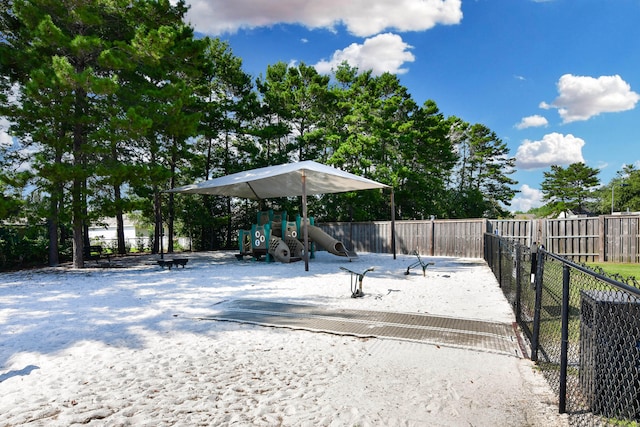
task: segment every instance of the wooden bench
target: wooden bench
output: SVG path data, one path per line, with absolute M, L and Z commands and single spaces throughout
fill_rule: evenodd
M 174 258 L 173 260 L 173 264 L 182 266 L 184 268 L 188 262 L 190 260 L 187 258 Z
M 167 267 L 171 270 L 171 269 L 174 265 L 177 266 L 182 266 L 184 269 L 189 260 L 188 258 L 173 258 L 175 259 L 158 260 L 157 262 L 162 268 Z
M 103 247 L 99 245 L 93 245 L 89 246 L 84 246 L 84 260 L 91 261 L 96 261 L 97 265 L 101 259 L 106 258 L 108 265 L 110 262 L 110 254 L 104 252 Z

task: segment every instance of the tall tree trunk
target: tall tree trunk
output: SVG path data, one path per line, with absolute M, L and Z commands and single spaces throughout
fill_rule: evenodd
M 211 175 L 210 177 L 211 172 L 212 154 L 212 150 L 213 140 L 212 138 L 208 138 L 207 152 L 206 156 L 206 160 L 204 174 L 204 180 L 208 180 L 211 179 Z
M 174 228 L 175 206 L 174 193 L 169 193 L 168 208 L 168 245 L 167 253 L 173 253 L 174 251 L 173 239 L 174 235 Z M 175 185 L 176 166 L 177 160 L 177 153 L 176 140 L 174 140 L 172 147 L 172 152 L 170 164 L 170 189 L 174 189 Z
M 229 196 L 226 201 L 227 221 L 227 228 L 225 248 L 231 248 L 232 228 L 232 210 L 231 199 Z M 230 138 L 229 131 L 225 129 L 225 160 L 224 169 L 225 175 L 230 175 Z
M 174 198 L 174 194 L 170 192 L 169 196 L 168 209 L 168 236 L 167 253 L 173 253 L 174 251 L 173 236 L 174 238 L 174 217 L 175 213 Z M 171 187 L 173 188 L 173 184 L 174 178 L 171 178 L 172 183 Z
M 231 199 L 229 196 L 226 201 L 227 217 L 227 224 L 226 243 L 225 247 L 227 248 L 231 248 L 232 246 L 231 239 L 232 241 L 232 210 Z
M 76 89 L 75 100 L 73 139 L 73 156 L 74 174 L 71 193 L 72 197 L 72 220 L 73 242 L 73 267 L 79 269 L 84 267 L 84 242 L 83 238 L 84 224 L 84 209 L 85 205 L 83 196 L 85 184 L 84 173 L 85 164 L 83 151 L 85 127 L 82 123 L 85 111 L 86 95 L 82 89 Z
M 57 183 L 57 182 L 52 185 L 50 204 L 50 216 L 48 224 L 49 246 L 48 259 L 49 257 L 49 266 L 55 266 L 59 265 L 59 244 L 61 235 L 58 234 L 59 222 L 64 190 L 62 183 Z M 57 165 L 61 164 L 62 160 L 62 153 L 60 149 L 57 148 L 54 162 Z
M 88 211 L 88 207 L 86 194 L 87 186 L 87 180 L 83 178 L 82 185 L 83 190 L 82 199 L 82 221 L 83 227 L 82 225 L 83 235 L 83 247 L 88 248 L 91 244 L 89 234 L 89 226 L 88 217 L 89 219 Z
M 117 175 L 113 184 L 115 213 L 116 219 L 116 229 L 117 251 L 118 254 L 122 255 L 126 254 L 126 244 L 124 234 L 124 225 L 122 203 L 122 197 L 121 186 L 122 184 L 120 175 Z M 111 146 L 111 156 L 113 161 L 117 164 L 118 162 L 118 146 L 117 142 L 113 142 Z
M 163 237 L 162 228 L 161 202 L 160 195 L 158 187 L 154 183 L 153 187 L 154 201 L 154 235 L 152 251 L 153 254 L 157 254 L 160 253 L 160 241 Z
M 121 194 L 121 188 L 119 184 L 115 184 L 114 187 L 114 201 L 116 209 L 116 219 L 117 225 L 116 229 L 117 237 L 117 253 L 122 255 L 126 254 L 126 244 L 124 234 L 124 226 L 123 213 L 121 201 L 122 201 Z
M 157 178 L 154 177 L 153 169 L 157 167 L 157 146 L 152 140 L 151 144 L 150 155 L 150 164 L 151 170 L 150 176 L 152 177 L 153 201 L 154 228 L 153 237 L 153 242 L 151 250 L 152 254 L 156 254 L 160 253 L 160 242 L 163 237 L 162 226 L 161 197 L 157 183 Z
M 84 252 L 83 229 L 84 221 L 83 223 L 82 194 L 82 179 L 76 176 L 73 180 L 72 192 L 72 215 L 73 255 L 73 264 L 74 268 L 84 268 L 84 261 L 83 256 Z
M 57 212 L 54 212 L 55 207 L 54 206 L 58 204 L 52 201 L 51 212 L 51 216 L 48 222 L 49 248 L 48 252 L 49 266 L 54 267 L 59 265 L 59 258 L 58 235 L 58 216 Z

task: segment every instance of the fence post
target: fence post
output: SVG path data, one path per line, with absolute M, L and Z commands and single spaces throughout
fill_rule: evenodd
M 486 232 L 482 237 L 484 241 L 484 246 L 483 253 L 484 259 L 488 264 L 492 271 L 493 273 L 493 267 L 489 254 L 490 243 L 488 239 Z
M 498 277 L 499 287 L 502 287 L 502 240 L 501 238 L 497 238 L 498 252 L 497 257 L 498 263 L 497 268 L 498 266 Z
M 563 267 L 563 284 L 562 307 L 561 315 L 562 319 L 561 330 L 561 348 L 560 373 L 559 396 L 559 413 L 566 413 L 566 400 L 567 378 L 568 356 L 568 339 L 569 309 L 570 305 L 569 302 L 570 294 L 569 290 L 570 280 L 570 268 L 566 263 Z
M 538 360 L 538 356 L 539 338 L 541 317 L 543 274 L 543 268 L 546 251 L 543 249 L 538 249 L 537 268 L 535 278 L 535 299 L 534 318 L 532 336 L 531 360 L 535 362 Z
M 521 264 L 522 248 L 520 244 L 516 244 L 516 249 L 515 253 L 516 261 L 515 260 L 516 276 L 515 278 L 516 282 L 516 289 L 515 312 L 516 320 L 519 324 L 521 320 L 520 312 L 521 310 L 521 278 Z
M 435 234 L 435 220 L 434 216 L 431 217 L 430 226 L 430 253 L 429 251 L 430 256 L 434 256 L 435 252 L 435 241 L 436 243 Z
M 607 239 L 606 232 L 606 218 L 603 214 L 598 217 L 598 262 L 603 262 L 608 261 L 606 254 L 606 243 Z

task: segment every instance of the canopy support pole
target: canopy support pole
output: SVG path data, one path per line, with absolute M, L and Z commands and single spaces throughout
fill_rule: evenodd
M 159 231 L 159 239 L 160 259 L 163 260 L 164 258 L 164 250 L 163 246 L 164 232 L 162 212 L 162 194 L 161 190 L 158 194 L 158 206 L 159 214 L 158 212 L 160 230 Z
M 309 257 L 308 230 L 307 207 L 306 181 L 306 175 L 303 169 L 301 178 L 302 182 L 302 202 L 303 224 L 303 231 L 304 253 L 305 267 L 305 271 L 309 271 Z
M 394 261 L 396 258 L 396 250 L 395 215 L 395 210 L 394 189 L 392 185 L 391 190 L 391 242 L 393 257 Z

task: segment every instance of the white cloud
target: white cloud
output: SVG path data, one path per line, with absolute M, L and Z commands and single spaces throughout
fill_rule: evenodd
M 10 126 L 9 120 L 5 117 L 0 117 L 0 147 L 5 147 L 5 148 L 13 146 L 14 142 L 12 137 L 8 133 Z M 19 105 L 20 89 L 18 84 L 14 84 L 7 92 L 7 100 L 9 105 Z
M 553 165 L 567 165 L 578 162 L 585 162 L 582 153 L 582 148 L 585 144 L 584 140 L 570 134 L 564 135 L 557 133 L 552 133 L 544 136 L 542 140 L 538 141 L 525 140 L 518 148 L 516 155 L 516 163 L 519 168 L 526 169 L 531 169 L 544 168 Z
M 603 76 L 596 78 L 585 76 L 576 76 L 569 74 L 565 74 L 559 80 L 557 84 L 559 95 L 551 104 L 544 102 L 540 104 L 540 108 L 557 108 L 564 123 L 587 120 L 602 113 L 611 112 L 619 112 L 633 109 L 640 99 L 640 95 L 632 91 L 630 85 L 623 80 L 619 75 L 609 76 Z
M 542 199 L 543 195 L 541 191 L 537 189 L 529 187 L 528 185 L 524 184 L 520 189 L 520 193 L 511 201 L 511 205 L 509 208 L 512 212 L 516 211 L 527 212 L 532 208 L 539 207 L 543 205 Z
M 312 29 L 321 28 L 334 30 L 337 25 L 343 24 L 349 32 L 357 36 L 366 37 L 392 29 L 400 32 L 409 31 L 422 31 L 427 30 L 439 24 L 458 24 L 462 18 L 461 0 L 345 0 L 289 0 L 267 1 L 243 0 L 186 0 L 190 7 L 186 17 L 197 31 L 213 35 L 233 33 L 242 28 L 247 29 L 270 26 L 281 23 L 302 25 Z
M 546 118 L 542 116 L 538 115 L 531 116 L 525 117 L 516 126 L 517 129 L 523 129 L 533 127 L 538 127 L 547 126 L 548 122 Z
M 13 144 L 13 140 L 11 136 L 7 133 L 7 131 L 9 127 L 9 122 L 4 118 L 0 118 L 0 147 L 11 147 Z
M 314 65 L 317 71 L 322 74 L 328 74 L 345 60 L 351 67 L 356 67 L 361 71 L 372 70 L 374 75 L 379 75 L 385 72 L 396 74 L 403 74 L 408 70 L 401 67 L 407 62 L 414 62 L 415 56 L 409 51 L 412 47 L 403 41 L 399 35 L 386 33 L 365 40 L 363 44 L 354 43 L 344 49 L 334 52 L 330 60 L 323 60 Z
M 13 141 L 11 136 L 5 132 L 1 130 L 0 131 L 0 147 L 10 147 L 13 145 Z

